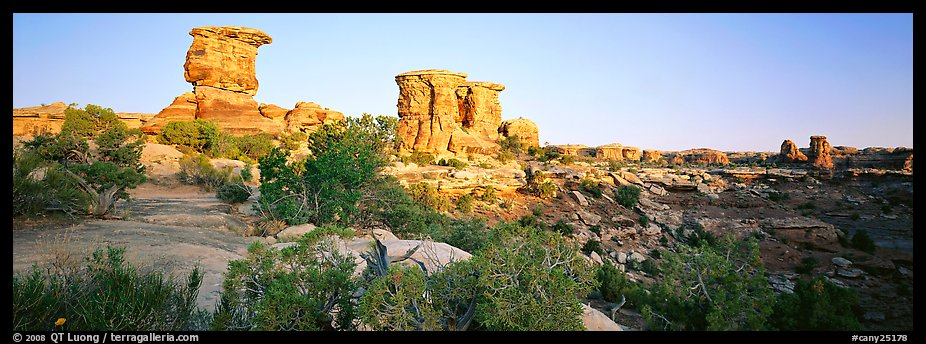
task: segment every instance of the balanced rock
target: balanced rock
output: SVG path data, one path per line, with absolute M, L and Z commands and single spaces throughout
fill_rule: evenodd
M 260 104 L 258 108 L 261 115 L 267 118 L 276 120 L 283 119 L 290 110 L 281 107 L 274 104 Z
M 539 138 L 537 125 L 531 120 L 524 118 L 504 120 L 498 128 L 498 132 L 505 137 L 513 136 L 517 135 L 520 139 L 521 143 L 527 146 L 539 147 Z
M 786 139 L 782 143 L 779 156 L 779 160 L 783 162 L 802 162 L 807 161 L 807 156 L 800 152 L 794 142 Z
M 192 29 L 190 33 L 193 38 L 193 42 L 187 53 L 187 58 L 184 67 L 184 75 L 186 80 L 196 86 L 208 86 L 230 91 L 244 93 L 252 96 L 256 94 L 258 87 L 258 82 L 256 78 L 255 63 L 258 47 L 272 42 L 271 37 L 260 30 L 249 28 L 230 26 L 217 27 L 207 26 Z

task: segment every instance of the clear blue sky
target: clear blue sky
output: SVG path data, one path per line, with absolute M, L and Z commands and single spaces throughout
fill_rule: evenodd
M 312 101 L 354 117 L 363 112 L 396 116 L 397 88 L 393 76 L 406 71 L 435 68 L 469 73 L 469 80 L 498 82 L 508 86 L 500 95 L 504 118 L 528 117 L 539 125 L 541 143 L 598 145 L 615 142 L 647 149 L 677 150 L 700 147 L 728 150 L 776 151 L 786 137 L 806 148 L 811 135 L 827 135 L 832 146 L 913 146 L 913 15 L 907 14 L 13 14 L 13 107 L 25 107 L 58 101 L 105 105 L 121 112 L 157 113 L 177 96 L 193 88 L 183 77 L 183 62 L 192 39 L 188 33 L 193 27 L 231 25 L 259 28 L 273 37 L 273 43 L 259 48 L 256 71 L 260 86 L 255 100 L 292 108 L 297 101 Z

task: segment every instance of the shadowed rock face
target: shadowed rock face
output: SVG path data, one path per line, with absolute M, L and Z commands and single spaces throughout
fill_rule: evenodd
M 807 156 L 800 152 L 794 142 L 790 140 L 784 140 L 781 146 L 779 157 L 779 160 L 783 162 L 802 162 L 807 161 Z
M 193 42 L 188 51 L 184 68 L 184 75 L 186 80 L 196 86 L 208 86 L 230 91 L 243 93 L 254 96 L 259 88 L 255 70 L 255 63 L 258 47 L 264 44 L 271 44 L 272 38 L 260 30 L 248 28 L 227 26 L 223 27 L 208 27 L 193 28 L 190 33 L 193 38 Z
M 197 86 L 194 91 L 197 107 L 196 118 L 213 121 L 218 126 L 229 133 L 239 135 L 247 134 L 266 133 L 276 135 L 281 133 L 283 128 L 280 124 L 262 116 L 259 111 L 257 102 L 250 96 L 244 93 L 240 93 L 207 86 Z
M 823 169 L 833 169 L 834 167 L 830 151 L 831 147 L 825 136 L 810 136 L 810 148 L 808 158 L 811 162 L 814 168 Z

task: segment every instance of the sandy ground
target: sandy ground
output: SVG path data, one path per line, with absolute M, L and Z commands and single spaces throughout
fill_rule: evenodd
M 233 212 L 233 208 L 217 200 L 212 193 L 206 193 L 193 186 L 182 186 L 168 189 L 147 183 L 132 191 L 133 200 L 119 202 L 116 214 L 124 216 L 125 220 L 92 220 L 65 226 L 37 226 L 13 231 L 13 271 L 26 271 L 35 263 L 39 264 L 56 258 L 62 260 L 73 259 L 100 247 L 108 245 L 125 247 L 127 260 L 145 268 L 170 273 L 182 278 L 197 264 L 205 274 L 198 299 L 200 307 L 212 310 L 219 295 L 224 273 L 230 260 L 239 259 L 245 255 L 248 244 L 261 238 L 245 237 L 240 234 L 242 226 L 247 227 Z

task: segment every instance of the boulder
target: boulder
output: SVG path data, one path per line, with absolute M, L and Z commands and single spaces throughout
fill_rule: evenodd
M 581 206 L 585 207 L 589 206 L 589 202 L 588 201 L 582 193 L 578 191 L 571 191 L 571 193 L 576 200 Z
M 591 226 L 598 225 L 601 220 L 601 216 L 588 212 L 580 210 L 576 212 L 580 219 L 587 225 Z
M 623 328 L 606 315 L 588 305 L 582 304 L 583 310 L 582 321 L 587 331 L 623 331 Z
M 277 238 L 282 241 L 295 241 L 303 235 L 312 231 L 317 227 L 313 224 L 303 224 L 301 225 L 291 226 L 283 230 L 277 234 Z
M 519 117 L 520 118 L 504 120 L 498 128 L 498 132 L 505 137 L 513 136 L 517 135 L 520 139 L 520 141 L 528 147 L 539 147 L 539 137 L 537 125 L 532 121 L 528 119 Z
M 281 107 L 274 104 L 260 104 L 258 108 L 260 114 L 264 117 L 277 120 L 277 119 L 282 120 L 291 110 L 286 109 Z
M 832 258 L 832 263 L 836 266 L 842 268 L 847 268 L 852 265 L 852 262 L 847 259 L 840 257 L 836 257 Z
M 640 263 L 641 263 L 646 260 L 646 257 L 638 252 L 634 252 L 628 257 L 629 261 Z

